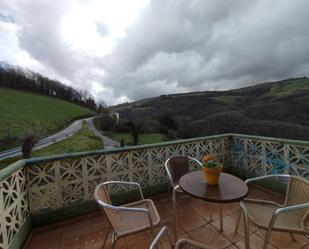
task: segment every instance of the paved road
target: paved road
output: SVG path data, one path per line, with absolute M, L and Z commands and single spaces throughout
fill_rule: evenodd
M 119 147 L 120 145 L 120 143 L 111 139 L 111 138 L 105 136 L 100 133 L 95 127 L 93 123 L 93 118 L 86 119 L 88 127 L 94 134 L 96 136 L 101 139 L 103 144 L 104 144 L 104 148 L 107 149 L 115 147 Z
M 33 150 L 37 150 L 48 146 L 54 143 L 58 142 L 67 138 L 71 136 L 81 129 L 83 121 L 89 119 L 81 119 L 73 122 L 70 126 L 63 130 L 55 134 L 43 139 L 39 140 L 35 145 L 33 149 Z M 21 149 L 21 147 L 17 147 L 15 148 L 0 152 L 0 160 L 2 160 L 10 157 L 17 156 L 22 154 Z

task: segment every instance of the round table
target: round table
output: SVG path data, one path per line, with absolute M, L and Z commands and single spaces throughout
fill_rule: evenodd
M 239 178 L 229 174 L 225 173 L 221 173 L 219 184 L 214 186 L 206 184 L 203 171 L 194 171 L 186 174 L 180 178 L 179 184 L 181 189 L 187 194 L 200 199 L 211 202 L 215 202 L 220 203 L 220 230 L 223 231 L 222 208 L 222 203 L 227 203 L 239 201 L 243 199 L 248 193 L 248 189 L 247 185 Z

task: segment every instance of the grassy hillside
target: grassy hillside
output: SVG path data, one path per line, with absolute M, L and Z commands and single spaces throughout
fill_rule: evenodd
M 163 113 L 168 113 L 176 119 L 179 127 L 178 132 L 180 137 L 191 137 L 217 134 L 225 132 L 236 132 L 255 135 L 273 136 L 294 139 L 309 140 L 309 79 L 305 78 L 295 78 L 277 82 L 263 83 L 249 87 L 227 91 L 206 91 L 166 95 L 142 100 L 113 107 L 113 109 L 120 113 L 120 117 L 133 120 L 140 119 L 156 118 Z
M 19 140 L 26 132 L 33 132 L 41 137 L 43 137 L 53 133 L 61 129 L 70 123 L 73 119 L 94 114 L 91 110 L 72 103 L 55 98 L 42 95 L 35 94 L 28 92 L 24 92 L 0 87 L 0 150 L 2 150 L 19 144 Z M 8 133 L 8 128 L 9 130 L 10 142 L 6 141 Z
M 66 139 L 39 150 L 33 152 L 31 157 L 36 157 L 56 155 L 68 153 L 88 151 L 101 149 L 103 148 L 102 141 L 93 134 L 88 128 L 86 124 L 84 124 L 81 130 L 77 132 L 77 133 Z M 4 168 L 22 158 L 22 156 L 16 156 L 18 157 L 7 158 L 9 159 L 0 160 L 0 170 Z
M 159 143 L 164 141 L 164 135 L 160 133 L 141 133 L 139 136 L 139 143 L 137 144 L 146 144 Z M 122 139 L 124 140 L 124 144 L 127 145 L 131 145 L 133 144 L 133 140 L 131 134 L 129 133 L 113 133 L 109 132 L 105 134 L 107 135 L 106 136 L 110 137 L 114 140 L 119 142 L 120 144 Z

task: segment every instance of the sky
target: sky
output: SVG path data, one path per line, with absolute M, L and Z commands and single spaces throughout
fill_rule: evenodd
M 309 0 L 252 0 L 248 1 L 238 0 L 229 1 L 223 0 L 52 0 L 0 0 L 0 61 L 30 69 L 79 89 L 85 89 L 92 93 L 96 99 L 111 105 L 163 94 L 208 90 L 227 90 L 251 85 L 261 82 L 279 80 L 292 77 L 309 76 Z

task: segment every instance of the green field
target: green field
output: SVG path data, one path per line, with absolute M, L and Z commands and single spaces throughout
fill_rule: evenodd
M 164 135 L 160 133 L 141 133 L 139 137 L 139 144 L 146 144 L 159 143 L 164 141 L 163 139 Z M 116 141 L 121 142 L 121 139 L 124 139 L 124 144 L 127 145 L 131 145 L 133 144 L 133 140 L 131 134 L 129 133 L 105 133 L 105 135 L 111 138 Z
M 102 141 L 98 138 L 94 136 L 88 128 L 86 124 L 84 124 L 81 130 L 69 138 L 59 142 L 37 151 L 33 151 L 32 157 L 36 157 L 56 155 L 60 154 L 77 152 L 88 151 L 94 150 L 103 149 Z M 10 158 L 0 161 L 0 169 L 8 166 L 23 157 L 19 156 L 17 157 Z
M 309 90 L 309 79 L 305 78 L 303 79 L 292 79 L 280 84 L 277 84 L 271 88 L 270 95 L 281 96 L 292 94 L 293 92 L 303 90 Z
M 31 132 L 42 137 L 52 134 L 68 125 L 71 121 L 80 117 L 89 116 L 94 114 L 94 112 L 88 109 L 72 103 L 52 97 L 26 92 L 8 89 L 0 86 L 0 140 L 7 139 L 8 133 L 11 141 L 9 142 L 0 142 L 0 151 L 14 146 L 21 145 L 17 143 L 23 134 Z
M 241 96 L 225 95 L 222 96 L 212 97 L 212 99 L 223 102 L 224 103 L 229 104 L 234 102 L 238 100 L 241 100 L 242 98 Z

